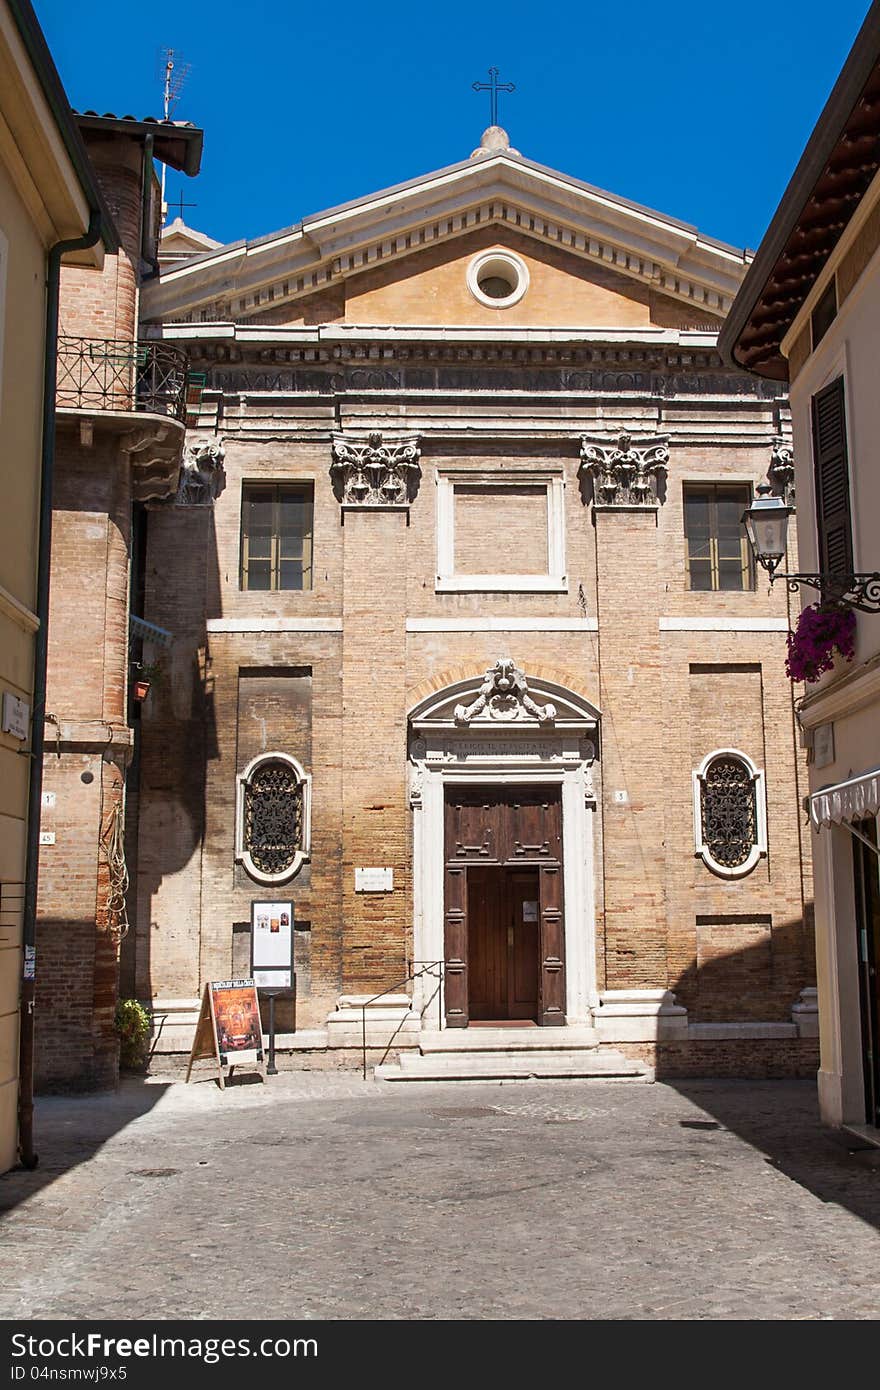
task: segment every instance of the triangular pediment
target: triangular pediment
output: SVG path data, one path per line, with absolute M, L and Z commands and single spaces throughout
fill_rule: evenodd
M 467 239 L 483 235 L 499 245 L 529 246 L 542 263 L 567 264 L 573 277 L 589 280 L 588 268 L 619 280 L 674 302 L 685 303 L 717 318 L 725 314 L 749 264 L 745 253 L 700 234 L 696 228 L 545 167 L 506 150 L 493 156 L 469 160 L 305 219 L 300 224 L 258 240 L 222 246 L 170 269 L 142 290 L 142 313 L 147 320 L 222 319 L 235 322 L 295 322 L 297 305 L 311 299 L 313 311 L 304 321 L 372 322 L 367 305 L 354 305 L 365 276 L 378 276 L 384 285 L 418 276 L 440 252 L 439 263 L 447 264 L 467 254 Z

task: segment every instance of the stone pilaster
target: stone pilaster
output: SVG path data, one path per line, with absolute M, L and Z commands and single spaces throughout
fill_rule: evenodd
M 657 566 L 657 511 L 654 506 L 593 507 L 596 541 L 602 735 L 605 880 L 605 989 L 665 989 L 667 981 L 664 831 L 659 809 L 663 804 L 665 759 L 659 641 L 659 588 Z M 598 965 L 602 988 L 602 962 Z
M 406 973 L 408 908 L 407 841 L 405 630 L 405 585 L 408 517 L 406 509 L 383 510 L 357 507 L 343 510 L 344 533 L 342 798 L 343 802 L 342 868 L 343 892 L 342 984 L 344 993 L 371 994 L 399 983 Z M 393 870 L 393 889 L 389 892 L 355 892 L 355 868 L 384 866 Z

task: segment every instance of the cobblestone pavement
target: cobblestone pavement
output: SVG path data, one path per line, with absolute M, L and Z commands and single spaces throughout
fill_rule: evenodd
M 826 1319 L 878 1317 L 880 1174 L 874 1151 L 851 1154 L 817 1125 L 814 1087 L 806 1082 L 688 1082 L 653 1085 L 600 1082 L 388 1085 L 339 1074 L 285 1072 L 265 1083 L 233 1084 L 222 1095 L 212 1082 L 126 1081 L 116 1095 L 42 1099 L 37 1109 L 40 1168 L 0 1178 L 0 1316 L 7 1318 L 265 1317 L 322 1318 Z

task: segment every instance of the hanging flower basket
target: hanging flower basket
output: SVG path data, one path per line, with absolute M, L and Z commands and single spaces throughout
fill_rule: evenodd
M 786 661 L 786 673 L 793 682 L 814 683 L 822 673 L 833 668 L 836 652 L 847 661 L 854 659 L 856 620 L 852 609 L 837 603 L 816 603 L 802 610 L 795 631 L 787 634 L 788 653 Z

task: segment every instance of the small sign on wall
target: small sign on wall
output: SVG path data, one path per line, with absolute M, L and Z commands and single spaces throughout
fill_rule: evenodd
M 17 739 L 24 741 L 29 737 L 30 706 L 23 700 L 9 691 L 4 691 L 2 705 L 2 730 Z
M 388 892 L 393 891 L 393 867 L 355 867 L 355 892 Z

